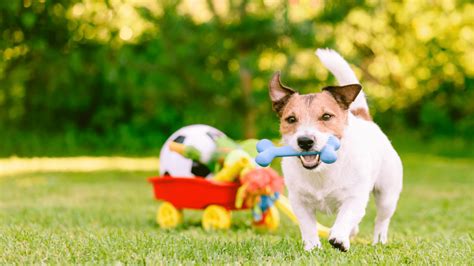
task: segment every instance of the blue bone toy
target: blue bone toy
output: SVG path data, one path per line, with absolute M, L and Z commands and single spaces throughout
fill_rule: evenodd
M 259 153 L 255 159 L 256 163 L 264 167 L 268 166 L 275 157 L 299 156 L 310 155 L 315 155 L 320 154 L 320 158 L 322 162 L 329 164 L 333 163 L 337 160 L 337 156 L 336 152 L 340 146 L 340 142 L 335 136 L 330 136 L 325 146 L 319 151 L 304 152 L 300 152 L 295 150 L 289 146 L 275 147 L 271 141 L 267 139 L 263 139 L 258 142 L 256 146 L 257 150 Z

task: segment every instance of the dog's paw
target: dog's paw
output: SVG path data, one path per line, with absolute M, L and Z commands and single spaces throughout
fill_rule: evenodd
M 305 251 L 310 251 L 323 248 L 322 247 L 321 242 L 319 240 L 315 240 L 307 241 L 309 240 L 304 240 L 304 247 Z
M 376 233 L 375 232 L 373 241 L 372 245 L 382 244 L 383 245 L 387 243 L 387 234 L 385 233 Z
M 344 238 L 330 237 L 329 239 L 329 243 L 335 248 L 341 251 L 345 252 L 349 250 L 350 246 L 350 242 L 348 238 Z

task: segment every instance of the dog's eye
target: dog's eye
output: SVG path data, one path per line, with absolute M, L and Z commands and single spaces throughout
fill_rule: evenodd
M 285 119 L 287 123 L 292 124 L 296 122 L 297 122 L 297 120 L 295 116 L 290 116 Z
M 326 113 L 321 116 L 321 120 L 325 121 L 329 121 L 334 115 L 328 114 L 330 113 Z

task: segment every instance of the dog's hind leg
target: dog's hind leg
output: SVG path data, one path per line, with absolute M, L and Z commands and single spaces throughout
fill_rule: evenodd
M 373 244 L 381 243 L 384 244 L 387 242 L 387 238 L 389 225 L 391 218 L 395 211 L 398 199 L 398 195 L 388 195 L 384 192 L 374 191 L 375 200 L 377 212 L 375 223 L 374 233 Z
M 390 221 L 395 211 L 402 188 L 403 176 L 403 168 L 400 159 L 393 149 L 388 155 L 382 166 L 382 170 L 373 190 L 377 212 L 375 223 L 373 244 L 381 243 L 384 244 L 387 242 L 387 238 Z
M 395 211 L 401 190 L 401 178 L 394 178 L 385 180 L 383 186 L 375 187 L 374 190 L 374 195 L 377 212 L 375 223 L 373 243 L 374 244 L 380 243 L 384 244 L 387 242 L 387 238 L 390 221 Z

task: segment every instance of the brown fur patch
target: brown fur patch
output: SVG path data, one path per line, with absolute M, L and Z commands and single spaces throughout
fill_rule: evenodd
M 273 101 L 272 104 L 272 109 L 281 117 L 283 109 L 290 99 L 292 95 L 293 94 L 289 94 L 276 101 Z
M 276 72 L 275 72 L 272 78 L 269 83 L 269 94 L 272 101 L 272 107 L 275 112 L 281 117 L 283 109 L 288 102 L 292 95 L 296 93 L 294 90 L 282 84 L 280 78 L 280 72 L 278 71 Z
M 360 84 L 348 84 L 350 85 L 338 86 L 330 86 L 323 88 L 323 91 L 327 91 L 332 94 L 332 95 L 338 103 L 343 109 L 349 109 L 350 104 L 355 100 L 357 96 L 360 92 L 362 88 Z
M 330 92 L 324 91 L 323 92 L 306 95 L 293 94 L 292 96 L 284 107 L 282 111 L 280 125 L 280 130 L 283 135 L 296 133 L 295 132 L 300 124 L 310 124 L 315 126 L 318 130 L 332 134 L 341 139 L 347 121 L 347 113 L 333 97 Z M 289 123 L 285 120 L 290 116 L 295 116 L 298 121 L 294 123 Z M 333 116 L 329 121 L 323 121 L 322 116 L 327 113 Z
M 352 110 L 351 109 L 351 113 L 357 117 L 368 121 L 372 121 L 372 118 L 368 111 L 364 108 L 357 108 Z

